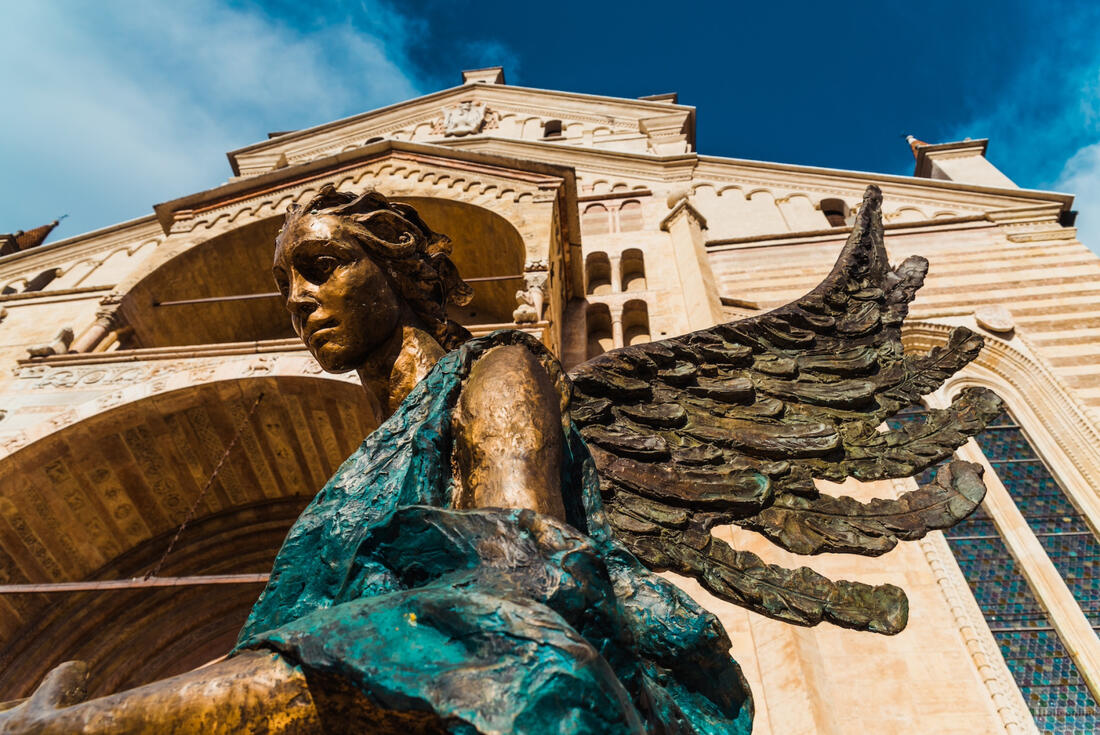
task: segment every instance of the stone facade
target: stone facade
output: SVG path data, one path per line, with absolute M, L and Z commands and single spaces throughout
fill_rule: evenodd
M 150 216 L 0 258 L 0 512 L 0 584 L 116 579 L 142 575 L 158 562 L 183 519 L 192 517 L 160 574 L 193 575 L 265 572 L 293 516 L 369 430 L 353 376 L 326 376 L 292 336 L 269 275 L 272 241 L 286 208 L 329 183 L 353 191 L 369 186 L 416 206 L 433 228 L 454 238 L 456 263 L 475 288 L 475 301 L 454 315 L 476 334 L 517 325 L 541 337 L 568 367 L 614 347 L 671 336 L 782 305 L 813 287 L 833 265 L 867 183 L 883 189 L 888 249 L 894 258 L 923 254 L 932 264 L 905 337 L 914 350 L 944 344 L 949 325 L 966 324 L 985 335 L 988 346 L 979 360 L 929 400 L 934 407 L 967 385 L 989 385 L 1002 396 L 1051 472 L 1093 529 L 1100 528 L 1100 310 L 1100 261 L 1075 238 L 1070 195 L 1019 189 L 984 158 L 985 141 L 915 146 L 916 176 L 900 177 L 704 156 L 694 150 L 694 110 L 668 95 L 634 101 L 508 86 L 500 69 L 468 71 L 459 87 L 310 129 L 285 133 L 228 154 L 234 174 L 223 186 L 155 206 Z M 764 618 L 712 599 L 691 582 L 679 580 L 724 622 L 756 696 L 758 733 L 1020 733 L 1037 731 L 1030 710 L 946 540 L 938 533 L 874 560 L 824 555 L 813 566 L 830 577 L 896 583 L 911 594 L 910 626 L 894 639 L 830 628 L 802 629 Z M 93 661 L 93 688 L 99 694 L 197 665 L 227 649 L 259 587 L 245 584 L 172 590 L 0 595 L 0 699 L 22 695 L 53 664 L 74 657 Z M 993 475 L 987 509 L 1091 692 L 1100 692 L 1100 647 L 1089 619 L 976 444 L 962 450 Z M 802 562 L 751 535 L 726 529 L 732 543 L 787 567 Z M 908 482 L 845 486 L 847 494 L 869 496 L 902 492 Z M 38 275 L 55 270 L 45 287 L 27 291 Z M 74 332 L 67 346 L 56 338 L 66 326 Z M 239 431 L 239 450 L 224 452 Z

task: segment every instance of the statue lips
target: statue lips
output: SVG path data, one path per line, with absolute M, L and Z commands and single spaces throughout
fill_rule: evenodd
M 303 340 L 312 351 L 316 351 L 327 341 L 327 337 L 339 327 L 337 320 L 328 320 L 314 328 L 308 329 L 303 336 Z

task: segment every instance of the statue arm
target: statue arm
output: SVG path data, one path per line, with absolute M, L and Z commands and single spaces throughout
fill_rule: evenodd
M 462 390 L 453 419 L 454 453 L 458 484 L 454 505 L 459 508 L 500 507 L 525 508 L 565 520 L 560 478 L 563 448 L 560 399 L 548 375 L 535 357 L 524 347 L 511 345 L 493 348 L 475 363 Z
M 0 713 L 0 733 L 48 735 L 108 733 L 116 735 L 189 735 L 193 733 L 226 734 L 259 727 L 274 735 L 311 735 L 325 732 L 315 700 L 300 669 L 275 653 L 254 651 L 170 678 L 101 698 L 82 701 L 88 668 L 82 663 L 68 662 L 54 669 L 30 698 Z

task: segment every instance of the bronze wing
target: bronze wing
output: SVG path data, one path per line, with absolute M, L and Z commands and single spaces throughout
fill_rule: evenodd
M 804 298 L 765 314 L 670 339 L 608 352 L 573 369 L 573 417 L 596 459 L 607 514 L 616 535 L 647 567 L 690 575 L 716 596 L 778 619 L 811 626 L 825 620 L 841 626 L 892 634 L 904 628 L 909 610 L 900 588 L 830 580 L 806 567 L 793 570 L 767 564 L 751 552 L 735 550 L 709 532 L 712 527 L 731 523 L 760 533 L 781 547 L 800 554 L 834 552 L 880 555 L 897 544 L 958 523 L 980 504 L 985 491 L 979 466 L 955 460 L 941 469 L 933 482 L 896 498 L 865 501 L 819 494 L 813 479 L 868 481 L 912 476 L 944 459 L 1002 411 L 998 397 L 983 389 L 965 389 L 948 410 L 930 410 L 927 420 L 884 432 L 883 422 L 936 388 L 979 354 L 983 339 L 962 327 L 952 332 L 947 346 L 917 355 L 902 352 L 901 324 L 927 270 L 927 260 L 914 256 L 891 268 L 883 243 L 880 190 L 868 186 L 852 232 L 831 274 Z

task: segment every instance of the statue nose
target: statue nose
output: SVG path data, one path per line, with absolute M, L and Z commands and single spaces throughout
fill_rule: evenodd
M 318 308 L 319 304 L 312 295 L 306 292 L 298 286 L 293 286 L 286 302 L 286 308 L 293 315 L 304 321 L 308 316 Z

